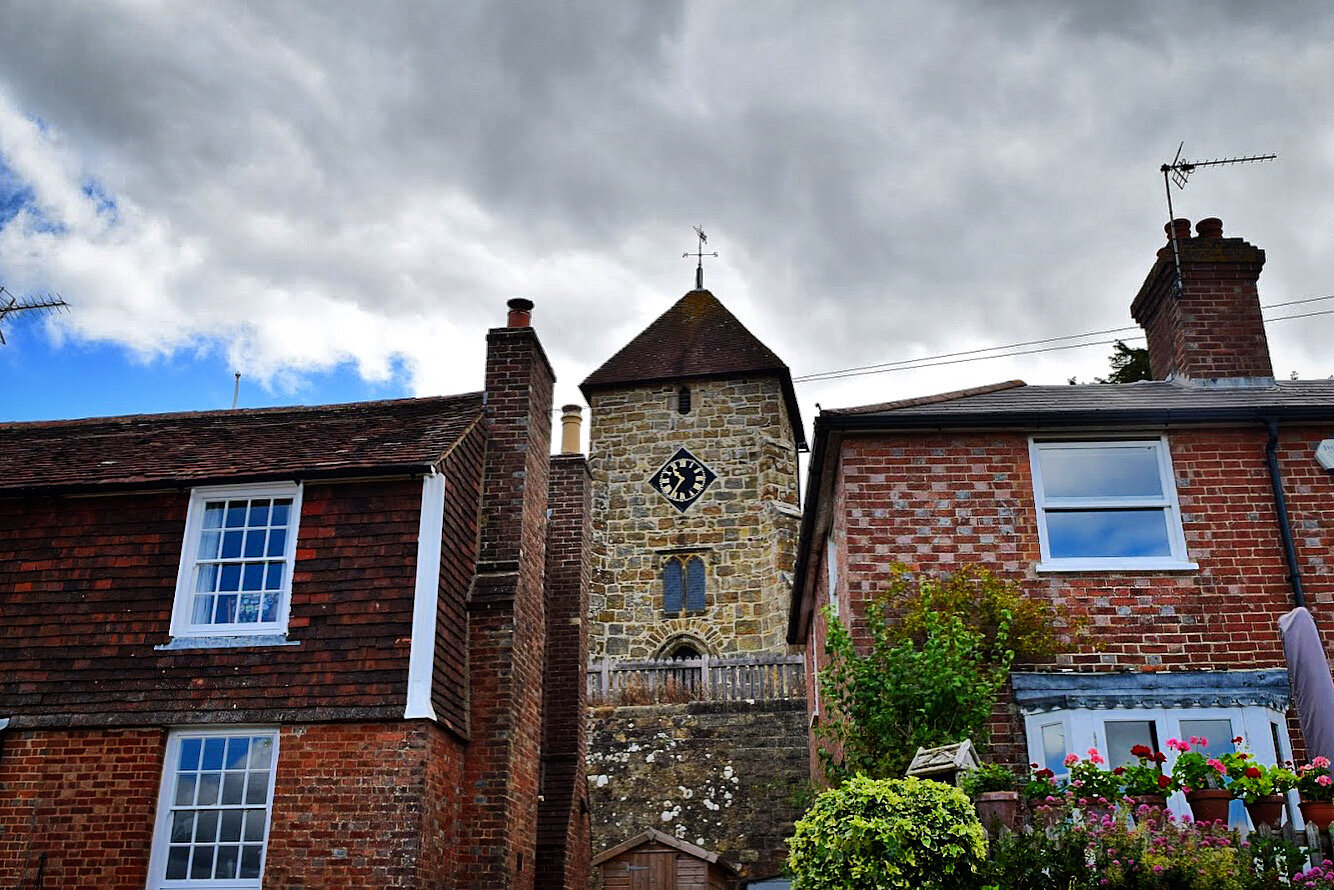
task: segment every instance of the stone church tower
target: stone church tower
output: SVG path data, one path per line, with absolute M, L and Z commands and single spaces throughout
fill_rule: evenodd
M 745 879 L 780 875 L 797 810 L 794 795 L 809 779 L 802 658 L 786 644 L 786 624 L 800 512 L 797 453 L 806 446 L 789 368 L 710 293 L 697 285 L 581 384 L 591 415 L 589 466 L 592 479 L 592 572 L 589 615 L 590 683 L 587 766 L 594 863 L 609 887 L 631 880 L 628 844 L 659 843 L 664 835 L 698 853 L 717 857 Z M 646 886 L 677 886 L 666 879 Z
M 706 289 L 689 292 L 583 382 L 581 388 L 590 406 L 590 465 L 593 481 L 594 572 L 591 600 L 590 655 L 638 659 L 786 651 L 786 617 L 799 516 L 797 452 L 805 443 L 789 369 Z

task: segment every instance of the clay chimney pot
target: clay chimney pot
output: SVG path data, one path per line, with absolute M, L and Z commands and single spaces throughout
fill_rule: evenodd
M 1164 226 L 1165 232 L 1170 240 L 1175 234 L 1175 239 L 1179 242 L 1191 239 L 1191 220 L 1183 218 L 1179 218 L 1173 220 Z
M 1204 238 L 1221 238 L 1223 234 L 1223 224 L 1221 219 L 1214 217 L 1199 220 L 1196 224 L 1196 231 L 1199 237 Z
M 514 298 L 507 302 L 508 310 L 507 326 L 512 328 L 517 327 L 531 327 L 531 311 L 534 305 L 533 301 L 523 298 Z

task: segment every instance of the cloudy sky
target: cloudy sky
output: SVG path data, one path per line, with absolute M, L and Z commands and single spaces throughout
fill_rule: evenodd
M 559 377 L 557 402 L 579 400 L 576 383 L 693 285 L 693 224 L 709 232 L 706 284 L 800 375 L 1133 325 L 1127 308 L 1160 245 L 1167 212 L 1159 168 L 1184 140 L 1187 159 L 1276 152 L 1278 162 L 1200 171 L 1175 198 L 1178 216 L 1222 216 L 1227 230 L 1267 249 L 1261 296 L 1266 304 L 1334 294 L 1334 18 L 1323 5 L 1069 0 L 734 3 L 619 0 L 613 3 L 63 2 L 0 0 L 0 284 L 19 297 L 61 293 L 73 310 L 50 319 L 10 318 L 0 330 L 0 420 L 229 407 L 235 370 L 242 371 L 241 405 L 310 403 L 479 389 L 485 328 L 502 323 L 506 298 L 527 295 Z M 1106 373 L 1107 345 L 799 384 L 805 412 L 1017 377 L 1044 384 Z M 1334 314 L 1269 324 L 1277 374 L 1333 375 Z M 1334 300 L 1266 310 L 1269 318 L 1334 308 Z

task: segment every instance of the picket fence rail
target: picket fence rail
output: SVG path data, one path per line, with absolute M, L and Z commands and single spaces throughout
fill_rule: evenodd
M 804 657 L 800 655 L 762 655 L 715 657 L 705 655 L 698 658 L 640 661 L 613 659 L 591 659 L 588 674 L 588 696 L 591 703 L 642 704 L 666 702 L 805 699 Z

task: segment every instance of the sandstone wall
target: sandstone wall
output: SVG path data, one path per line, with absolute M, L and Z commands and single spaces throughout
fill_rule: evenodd
M 600 707 L 590 709 L 587 780 L 592 807 L 593 855 L 651 827 L 719 854 L 752 878 L 779 875 L 786 857 L 786 842 L 801 811 L 797 802 L 808 780 L 805 704 L 804 700 L 747 702 L 701 702 L 671 705 Z
M 799 514 L 796 455 L 779 383 L 774 377 L 690 382 L 692 409 L 687 415 L 677 412 L 678 383 L 594 393 L 591 404 L 591 470 L 594 482 L 594 572 L 590 607 L 591 657 L 652 658 L 665 643 L 684 633 L 700 639 L 715 656 L 752 652 L 785 652 L 786 615 Z M 683 446 L 719 476 L 698 500 L 682 513 L 649 485 L 647 480 Z M 664 561 L 681 552 L 698 553 L 706 564 L 706 609 L 696 612 L 664 614 L 661 575 Z

